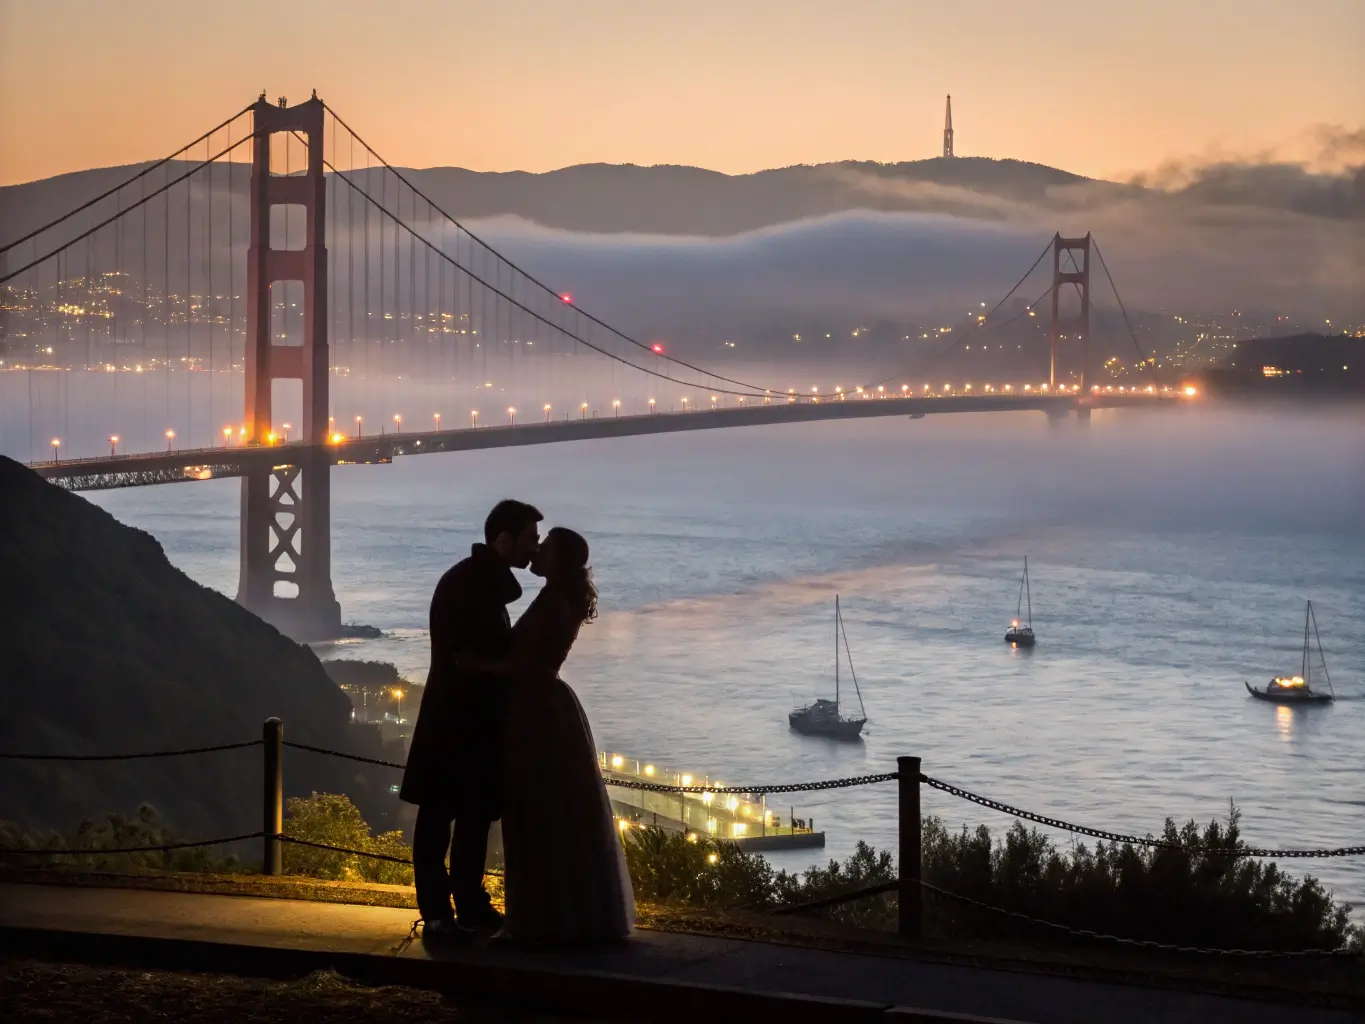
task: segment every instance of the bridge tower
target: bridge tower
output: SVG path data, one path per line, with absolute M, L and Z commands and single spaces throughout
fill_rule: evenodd
M 341 612 L 330 579 L 330 461 L 326 447 L 329 418 L 329 350 L 323 130 L 324 106 L 316 97 L 292 107 L 267 103 L 263 94 L 253 108 L 255 138 L 250 185 L 250 237 L 247 261 L 247 323 L 244 424 L 247 445 L 271 444 L 273 381 L 302 381 L 302 438 L 310 447 L 281 456 L 281 464 L 248 472 L 242 481 L 240 527 L 241 531 L 238 602 L 298 641 L 338 637 Z M 303 331 L 302 345 L 277 344 L 272 334 L 272 288 L 289 281 L 302 283 Z M 303 174 L 283 175 L 272 172 L 271 147 L 280 133 L 293 133 L 307 140 L 307 167 Z M 304 246 L 287 250 L 272 234 L 272 208 L 285 205 L 304 208 Z
M 1053 238 L 1053 282 L 1051 292 L 1051 330 L 1049 387 L 1054 393 L 1057 385 L 1057 352 L 1059 340 L 1064 333 L 1074 333 L 1079 339 L 1081 392 L 1086 393 L 1088 374 L 1088 347 L 1090 322 L 1090 263 L 1091 233 L 1079 238 L 1065 238 L 1058 233 Z M 1074 283 L 1079 291 L 1081 305 L 1078 317 L 1067 322 L 1059 320 L 1059 295 L 1062 284 Z M 1062 269 L 1064 253 L 1072 269 L 1068 271 Z

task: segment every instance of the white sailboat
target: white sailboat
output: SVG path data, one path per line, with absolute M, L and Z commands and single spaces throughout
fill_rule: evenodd
M 1029 583 L 1027 556 L 1025 556 L 1023 573 L 1021 581 L 1015 616 L 1005 635 L 1005 640 L 1013 646 L 1020 647 L 1031 647 L 1035 645 L 1036 639 L 1031 623 L 1031 589 Z M 1026 595 L 1028 609 L 1026 625 L 1021 625 L 1020 615 Z
M 811 704 L 796 708 L 789 715 L 789 725 L 802 734 L 827 736 L 836 739 L 849 740 L 858 739 L 867 720 L 843 627 L 839 599 L 836 594 L 835 621 L 835 673 L 836 695 L 834 700 L 818 699 Z M 854 684 L 860 708 L 858 717 L 843 715 L 840 710 L 840 642 L 842 638 L 844 655 L 848 656 L 849 672 Z
M 1247 680 L 1243 682 L 1249 693 L 1256 698 L 1282 704 L 1313 703 L 1324 703 L 1334 701 L 1335 697 L 1327 670 L 1311 601 L 1306 606 L 1301 668 L 1300 675 L 1272 678 L 1263 690 L 1254 689 Z M 1316 641 L 1322 681 L 1326 683 L 1327 692 L 1313 691 L 1311 684 L 1314 680 L 1313 665 L 1309 655 L 1310 641 L 1310 623 L 1313 637 Z

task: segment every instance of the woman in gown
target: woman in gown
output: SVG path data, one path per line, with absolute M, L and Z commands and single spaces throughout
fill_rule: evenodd
M 575 693 L 557 676 L 583 624 L 596 617 L 596 590 L 592 582 L 587 541 L 576 532 L 559 527 L 550 530 L 529 568 L 546 580 L 543 589 L 512 629 L 512 653 L 506 660 L 461 659 L 473 666 L 509 676 L 503 828 L 506 910 L 501 939 L 527 943 L 580 943 L 625 940 L 633 928 L 634 902 L 622 846 L 599 767 L 591 729 Z

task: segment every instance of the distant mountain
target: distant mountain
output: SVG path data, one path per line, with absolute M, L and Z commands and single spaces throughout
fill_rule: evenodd
M 226 597 L 195 582 L 170 563 L 154 537 L 120 522 L 83 498 L 56 487 L 16 462 L 0 456 L 0 608 L 5 609 L 0 650 L 0 752 L 66 755 L 113 754 L 189 748 L 258 739 L 266 717 L 281 717 L 287 739 L 374 757 L 385 757 L 376 730 L 351 725 L 351 702 L 327 676 L 316 657 Z M 84 817 L 98 818 L 149 802 L 181 837 L 198 839 L 252 832 L 261 827 L 261 752 L 260 747 L 182 757 L 92 762 L 5 760 L 0 817 L 31 827 L 70 829 Z M 387 791 L 392 771 L 290 750 L 284 776 L 288 794 L 316 791 L 349 793 L 376 823 L 397 812 Z
M 477 172 L 455 167 L 404 170 L 405 174 L 452 216 L 463 219 L 511 216 L 552 228 L 591 233 L 649 233 L 719 237 L 852 210 L 984 212 L 978 197 L 1037 202 L 1056 188 L 1088 184 L 1124 189 L 1033 162 L 960 156 L 888 164 L 860 161 L 795 166 L 734 176 L 690 166 L 584 164 L 546 172 Z M 5 239 L 14 238 L 108 189 L 147 164 L 89 170 L 0 189 L 0 221 Z M 215 186 L 244 190 L 250 169 L 240 164 L 215 168 Z M 160 169 L 145 179 L 151 188 L 165 179 Z M 185 164 L 168 164 L 172 175 L 184 170 Z M 206 172 L 195 179 L 197 185 L 207 184 Z

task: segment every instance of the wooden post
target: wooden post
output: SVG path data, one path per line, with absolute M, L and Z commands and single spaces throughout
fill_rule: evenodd
M 262 874 L 277 876 L 282 874 L 282 844 L 277 837 L 283 830 L 283 727 L 280 718 L 270 718 L 263 725 L 264 766 L 263 781 L 263 830 L 264 834 Z
M 898 914 L 898 932 L 904 938 L 919 939 L 922 933 L 921 849 L 921 816 L 919 783 L 921 763 L 919 757 L 902 756 L 897 758 L 898 788 L 899 864 Z

